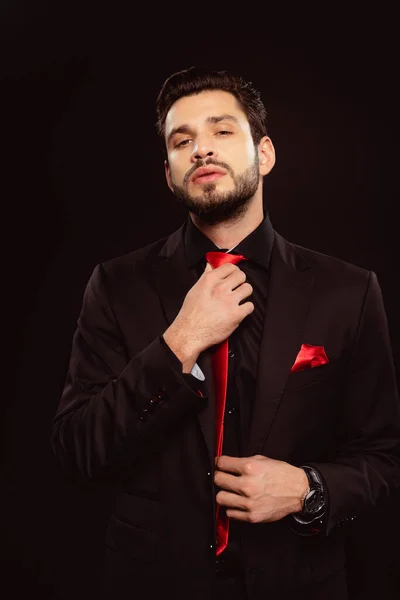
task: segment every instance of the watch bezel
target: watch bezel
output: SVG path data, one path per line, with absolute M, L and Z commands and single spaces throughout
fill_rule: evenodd
M 316 513 L 320 511 L 324 507 L 325 503 L 325 496 L 322 488 L 315 488 L 309 490 L 309 492 L 304 499 L 303 506 L 303 512 L 312 513 Z

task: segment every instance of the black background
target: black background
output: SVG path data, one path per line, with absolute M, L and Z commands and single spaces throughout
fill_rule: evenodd
M 277 151 L 277 164 L 263 184 L 273 227 L 291 241 L 347 260 L 376 272 L 383 290 L 398 375 L 400 350 L 399 295 L 395 265 L 398 261 L 395 202 L 398 198 L 398 47 L 395 15 L 381 3 L 370 11 L 363 6 L 283 6 L 274 13 L 271 7 L 215 5 L 134 6 L 130 3 L 3 1 L 0 6 L 0 121 L 1 159 L 3 346 L 1 505 L 2 586 L 9 587 L 7 598 L 25 598 L 37 592 L 42 599 L 95 598 L 92 586 L 101 556 L 104 524 L 109 500 L 106 491 L 74 489 L 55 469 L 49 448 L 50 427 L 64 382 L 72 339 L 85 285 L 95 264 L 149 243 L 175 230 L 185 216 L 166 186 L 155 128 L 155 97 L 166 76 L 194 64 L 231 69 L 250 79 L 261 92 L 269 115 L 269 132 Z M 353 599 L 398 598 L 400 561 L 396 546 L 400 533 L 397 496 L 348 528 L 349 578 Z

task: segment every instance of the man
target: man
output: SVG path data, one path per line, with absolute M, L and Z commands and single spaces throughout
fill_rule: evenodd
M 74 339 L 67 378 L 52 430 L 52 448 L 62 467 L 86 481 L 108 481 L 116 485 L 115 505 L 106 529 L 105 597 L 159 599 L 163 593 L 175 598 L 286 599 L 347 599 L 343 537 L 345 522 L 372 508 L 399 484 L 399 404 L 386 319 L 378 281 L 375 273 L 288 242 L 273 229 L 263 202 L 263 179 L 275 165 L 275 150 L 266 128 L 266 110 L 257 91 L 239 76 L 193 68 L 170 75 L 157 98 L 157 127 L 165 149 L 165 170 L 168 186 L 188 211 L 188 218 L 177 231 L 150 245 L 96 266 L 88 283 Z

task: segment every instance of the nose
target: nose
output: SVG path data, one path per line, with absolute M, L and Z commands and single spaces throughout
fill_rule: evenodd
M 198 138 L 193 148 L 191 156 L 192 162 L 195 162 L 201 159 L 203 160 L 210 157 L 217 158 L 217 151 L 212 143 L 212 139 L 207 136 L 200 139 Z

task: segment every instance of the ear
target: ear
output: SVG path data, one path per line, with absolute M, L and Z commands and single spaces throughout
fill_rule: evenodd
M 167 179 L 167 184 L 170 190 L 173 191 L 171 177 L 170 168 L 167 160 L 165 160 L 164 162 L 166 181 Z
M 263 176 L 268 174 L 272 169 L 275 163 L 275 150 L 272 141 L 268 136 L 264 136 L 260 141 L 258 145 L 259 167 L 259 173 Z

